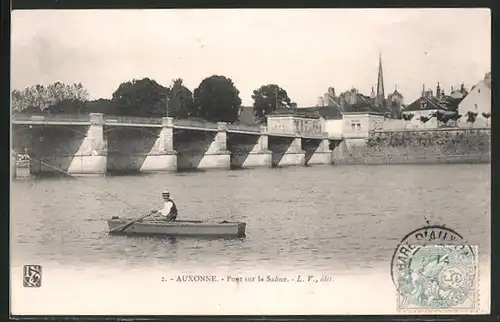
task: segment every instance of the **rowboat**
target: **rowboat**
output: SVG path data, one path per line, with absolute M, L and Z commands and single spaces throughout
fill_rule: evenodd
M 175 236 L 208 237 L 245 237 L 246 233 L 246 223 L 242 222 L 230 222 L 226 221 L 218 222 L 205 222 L 197 220 L 177 220 L 172 222 L 149 220 L 135 222 L 123 230 L 119 229 L 112 234 L 131 235 L 152 235 Z M 114 217 L 108 220 L 110 233 L 117 227 L 125 225 L 134 219 Z

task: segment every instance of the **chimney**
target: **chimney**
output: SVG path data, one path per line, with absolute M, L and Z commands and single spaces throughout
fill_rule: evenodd
M 426 92 L 425 91 L 425 84 L 423 84 L 422 87 L 422 94 L 421 92 L 422 95 L 420 96 L 424 97 Z
M 324 105 L 326 106 L 330 106 L 331 104 L 330 100 L 331 101 L 330 95 L 327 93 L 325 93 L 324 96 Z
M 323 97 L 319 97 L 318 100 L 318 106 L 324 106 L 324 101 Z
M 354 88 L 351 90 L 352 92 L 350 96 L 350 104 L 352 105 L 356 104 L 357 100 L 357 96 L 356 91 Z

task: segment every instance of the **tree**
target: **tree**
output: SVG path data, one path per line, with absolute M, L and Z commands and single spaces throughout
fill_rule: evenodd
M 168 111 L 169 116 L 176 118 L 185 118 L 192 115 L 192 114 L 196 113 L 196 109 L 194 107 L 193 93 L 189 89 L 183 85 L 183 80 L 180 78 L 174 80 L 169 92 Z
M 491 113 L 487 113 L 483 112 L 482 115 L 486 120 L 486 126 L 488 126 L 489 118 L 491 117 Z
M 218 75 L 214 75 L 204 79 L 194 91 L 194 103 L 196 107 L 192 111 L 191 116 L 198 117 L 211 121 L 216 122 L 218 121 L 232 123 L 238 119 L 238 113 L 242 102 L 239 96 L 239 91 L 234 85 L 231 79 Z
M 454 121 L 457 121 L 463 116 L 457 112 L 458 113 L 455 113 L 451 115 L 450 114 L 450 119 Z
M 419 120 L 424 124 L 424 128 L 425 128 L 425 124 L 433 117 L 420 116 Z
M 450 119 L 450 115 L 446 114 L 444 111 L 438 110 L 436 112 L 432 113 L 432 115 L 431 116 L 436 118 L 438 122 L 438 124 L 441 124 L 446 125 L 446 124 Z
M 166 116 L 167 112 L 167 98 L 169 95 L 169 90 L 152 79 L 146 78 L 138 80 L 134 79 L 134 80 L 120 84 L 119 88 L 112 94 L 112 102 L 115 107 L 117 115 L 124 116 L 134 116 L 155 117 Z
M 408 114 L 401 114 L 402 119 L 407 122 L 410 123 L 411 119 L 412 120 L 414 116 L 414 114 L 410 114 L 412 113 Z
M 77 114 L 82 112 L 84 108 L 86 102 L 76 99 L 64 99 L 54 104 L 49 106 L 46 111 L 50 114 Z
M 467 117 L 467 123 L 470 123 L 471 128 L 475 122 L 477 118 L 478 113 L 470 111 L 469 111 L 466 113 Z
M 296 108 L 296 104 L 291 102 L 286 91 L 282 88 L 275 84 L 270 84 L 266 85 L 262 85 L 260 88 L 253 91 L 252 99 L 254 100 L 254 113 L 257 119 L 261 123 L 265 123 L 267 115 L 278 109 L 289 108 L 293 109 Z
M 60 82 L 56 82 L 47 86 L 39 85 L 33 85 L 21 90 L 14 90 L 12 93 L 12 104 L 13 112 L 26 113 L 78 113 L 84 104 L 88 99 L 88 92 L 81 83 L 75 83 L 71 85 L 64 84 Z
M 86 102 L 82 109 L 83 114 L 84 113 L 102 113 L 108 115 L 115 115 L 119 114 L 113 101 L 108 99 L 104 99 L 99 99 Z
M 403 120 L 407 121 L 411 121 L 411 120 L 414 116 L 414 114 L 410 114 L 412 113 L 408 114 L 402 114 L 402 116 Z

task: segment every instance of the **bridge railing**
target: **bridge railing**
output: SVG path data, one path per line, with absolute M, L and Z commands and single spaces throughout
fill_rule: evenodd
M 250 132 L 259 133 L 261 132 L 261 128 L 260 125 L 239 124 L 228 124 L 227 127 L 228 130 L 232 130 Z
M 136 117 L 124 116 L 120 116 L 106 115 L 108 116 L 104 116 L 104 121 L 108 123 L 134 124 L 144 124 L 161 125 L 162 123 L 162 118 L 160 117 Z
M 324 137 L 324 134 L 320 132 L 318 133 L 313 133 L 305 131 L 304 132 L 298 131 L 296 133 L 297 136 L 311 138 L 316 138 L 320 139 Z
M 34 115 L 16 114 L 12 116 L 12 121 L 30 121 L 34 122 L 39 121 L 66 122 L 90 122 L 90 115 L 84 114 L 66 114 L 44 115 Z
M 308 138 L 315 138 L 320 139 L 325 137 L 324 133 L 320 132 L 299 131 L 295 131 L 291 130 L 290 131 L 282 130 L 270 130 L 268 133 L 269 135 L 280 136 L 280 135 L 287 136 L 303 137 Z
M 217 123 L 215 123 L 207 121 L 200 120 L 186 119 L 174 119 L 174 128 L 175 126 L 184 127 L 198 128 L 209 129 L 217 129 Z

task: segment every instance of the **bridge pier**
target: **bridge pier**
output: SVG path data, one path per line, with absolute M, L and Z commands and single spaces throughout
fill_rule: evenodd
M 176 129 L 174 137 L 174 150 L 177 151 L 177 170 L 183 170 L 206 169 L 230 169 L 230 153 L 227 148 L 227 124 L 223 122 L 218 122 L 216 128 L 204 130 Z
M 345 159 L 350 153 L 349 154 L 349 149 L 347 145 L 346 139 L 342 139 L 341 141 L 336 141 L 334 142 L 335 146 L 333 147 L 332 158 L 333 164 L 340 163 L 342 163 L 343 159 Z
M 267 167 L 271 167 L 272 163 L 272 153 L 268 148 L 268 135 L 266 126 L 261 126 L 261 132 L 259 136 L 249 135 L 243 135 L 233 134 L 232 138 L 228 140 L 228 144 L 232 147 L 228 148 L 231 152 L 231 168 L 235 169 L 240 168 Z
M 147 155 L 140 168 L 140 172 L 177 171 L 177 153 L 174 149 L 173 144 L 173 129 L 174 127 L 173 118 L 169 117 L 162 117 L 162 124 L 163 126 L 159 134 L 154 146 Z
M 106 174 L 107 154 L 106 145 L 103 134 L 104 119 L 102 114 L 98 113 L 90 113 L 90 125 L 87 129 L 86 133 L 76 133 L 76 131 L 63 133 L 58 133 L 55 127 L 42 130 L 43 134 L 39 136 L 38 140 L 34 140 L 33 152 L 30 159 L 30 174 L 51 173 L 66 173 L 75 176 L 101 176 Z M 66 147 L 63 149 L 59 146 L 53 146 L 55 143 Z
M 272 152 L 272 166 L 276 167 L 287 166 L 305 165 L 305 152 L 302 148 L 302 141 L 301 137 L 278 137 L 272 136 L 270 139 L 269 148 Z
M 227 148 L 227 122 L 217 122 L 217 131 L 215 135 L 214 139 L 212 143 L 204 154 L 198 165 L 198 169 L 230 169 L 231 163 L 231 158 L 230 153 Z
M 332 156 L 332 152 L 330 149 L 330 141 L 326 138 L 321 139 L 302 139 L 302 145 L 305 152 L 305 165 L 324 164 L 332 164 L 333 161 Z M 325 133 L 324 136 L 327 137 L 328 133 Z

